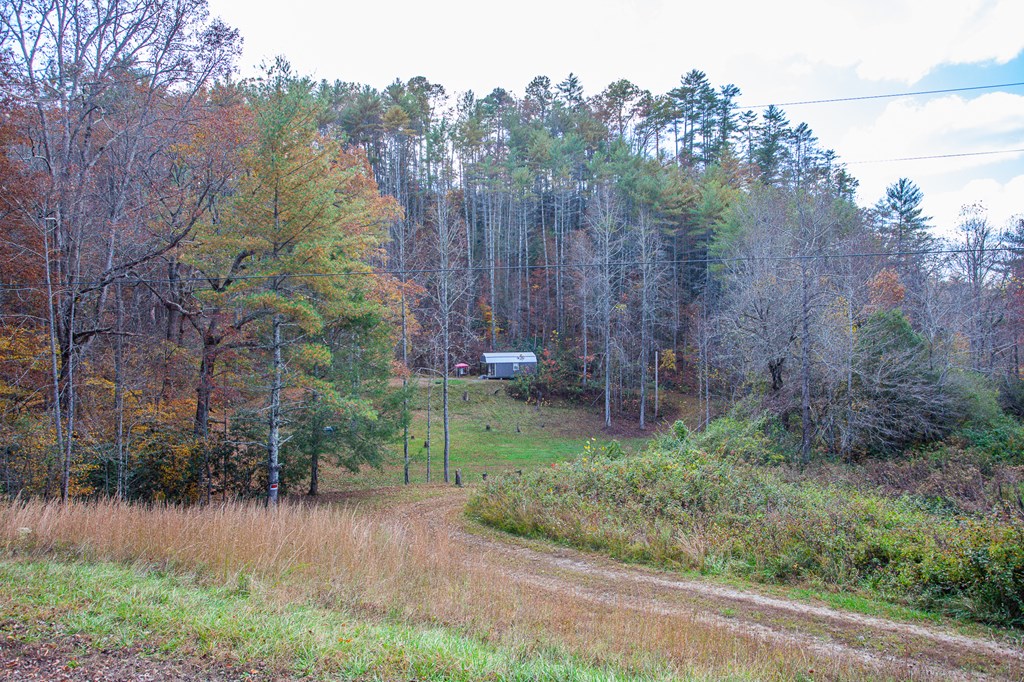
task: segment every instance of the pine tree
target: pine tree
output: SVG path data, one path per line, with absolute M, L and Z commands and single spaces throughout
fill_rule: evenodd
M 924 197 L 918 186 L 907 178 L 902 178 L 888 186 L 884 197 L 878 201 L 874 209 L 874 230 L 884 251 L 890 254 L 890 261 L 908 293 L 907 300 L 902 306 L 913 319 L 920 311 L 922 291 L 926 277 L 924 273 L 928 257 L 926 253 L 934 240 L 928 231 L 930 217 L 924 216 L 920 205 Z
M 932 239 L 928 233 L 930 217 L 924 215 L 920 205 L 923 199 L 923 194 L 917 185 L 907 178 L 902 178 L 887 187 L 885 196 L 876 205 L 875 210 L 879 219 L 876 229 L 886 249 L 897 254 L 901 263 L 910 262 L 902 254 L 926 249 Z
M 756 141 L 752 156 L 760 171 L 762 181 L 768 184 L 774 184 L 781 179 L 782 171 L 788 156 L 786 143 L 789 137 L 789 122 L 783 111 L 774 105 L 770 105 L 763 114 L 762 124 L 757 130 Z
M 272 505 L 277 499 L 287 406 L 297 402 L 293 396 L 285 401 L 284 391 L 301 391 L 306 403 L 322 404 L 335 413 L 361 407 L 323 375 L 338 351 L 325 332 L 345 320 L 376 313 L 380 306 L 367 259 L 377 254 L 386 237 L 387 222 L 396 216 L 394 202 L 380 197 L 362 154 L 343 152 L 335 142 L 319 133 L 317 123 L 323 111 L 308 80 L 294 78 L 286 61 L 279 59 L 253 87 L 251 95 L 256 121 L 256 138 L 245 154 L 245 173 L 217 231 L 233 236 L 234 255 L 230 261 L 245 261 L 244 275 L 231 290 L 231 297 L 243 317 L 257 320 L 259 345 L 270 357 L 270 374 L 264 378 L 267 395 L 268 498 Z

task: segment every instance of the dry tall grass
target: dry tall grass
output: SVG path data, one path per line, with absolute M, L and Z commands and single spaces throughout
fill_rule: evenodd
M 443 623 L 514 648 L 526 655 L 542 647 L 561 646 L 596 664 L 612 664 L 639 671 L 652 671 L 669 665 L 687 676 L 717 678 L 725 674 L 762 679 L 794 680 L 813 667 L 816 679 L 878 679 L 879 672 L 901 678 L 900 669 L 864 669 L 858 664 L 792 644 L 769 643 L 751 635 L 723 628 L 685 616 L 644 608 L 642 599 L 596 598 L 583 589 L 576 592 L 544 584 L 520 582 L 496 573 L 462 546 L 415 519 L 396 521 L 332 507 L 284 506 L 274 512 L 257 505 L 230 504 L 219 507 L 147 507 L 109 501 L 60 505 L 32 501 L 0 504 L 0 547 L 5 555 L 55 556 L 146 564 L 196 574 L 211 583 L 232 586 L 244 583 L 280 601 L 313 600 L 320 604 L 416 622 Z

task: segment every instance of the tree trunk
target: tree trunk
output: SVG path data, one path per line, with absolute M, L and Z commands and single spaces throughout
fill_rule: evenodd
M 649 367 L 649 351 L 650 341 L 649 336 L 650 301 L 651 271 L 653 259 L 651 237 L 646 219 L 642 219 L 640 228 L 641 250 L 641 304 L 640 395 L 639 426 L 641 430 L 646 429 L 646 416 L 647 386 Z
M 45 274 L 47 293 L 48 332 L 50 351 L 50 368 L 52 377 L 53 409 L 53 417 L 56 441 L 55 445 L 58 455 L 63 452 L 64 442 L 62 406 L 60 386 L 60 373 L 58 367 L 58 351 L 56 313 L 55 308 L 57 304 L 52 279 L 49 236 L 49 232 L 44 229 Z M 49 497 L 50 491 L 50 483 L 52 479 L 52 466 L 47 465 L 47 475 L 44 488 L 44 497 Z M 53 458 L 48 458 L 51 463 Z
M 604 356 L 604 409 L 605 427 L 611 427 L 612 422 L 611 415 L 611 331 L 609 326 L 605 333 Z M 610 316 L 606 314 L 606 319 Z
M 319 464 L 319 451 L 314 448 L 311 457 L 310 480 L 308 495 L 311 496 L 318 496 Z
M 450 360 L 449 346 L 450 342 L 450 319 L 449 284 L 448 259 L 446 253 L 443 259 L 445 272 L 442 281 L 442 302 L 443 364 L 442 390 L 443 410 L 443 432 L 444 436 L 443 471 L 445 484 L 449 482 L 450 448 L 449 382 Z M 446 242 L 443 248 L 447 251 L 448 246 Z
M 810 464 L 811 452 L 810 373 L 810 297 L 807 268 L 806 263 L 802 260 L 801 265 L 802 299 L 801 308 L 802 315 L 801 350 L 801 382 L 802 386 L 801 407 L 802 422 L 801 429 L 801 460 L 803 465 Z
M 117 473 L 116 498 L 122 500 L 127 497 L 127 464 L 125 456 L 126 452 L 124 440 L 124 383 L 123 350 L 123 298 L 122 288 L 119 283 L 116 288 L 117 301 L 116 314 L 116 324 L 118 333 L 115 339 L 115 355 L 114 359 L 115 371 L 114 383 L 115 387 L 115 448 L 117 463 Z
M 447 484 L 449 480 L 450 450 L 450 425 L 449 402 L 449 390 L 447 370 L 448 370 L 448 360 L 446 352 L 445 367 L 445 373 L 442 384 L 443 390 L 443 419 L 444 441 L 444 457 L 443 461 L 444 475 L 444 480 Z
M 491 337 L 491 351 L 497 351 L 497 316 L 496 285 L 496 247 L 497 237 L 495 233 L 495 227 L 498 222 L 490 210 L 490 223 L 488 253 L 491 317 L 490 323 Z
M 403 376 L 402 384 L 403 390 L 403 479 L 405 486 L 410 484 L 409 424 L 409 412 L 408 381 L 407 377 L 408 367 L 407 309 L 406 304 L 404 263 L 403 261 L 401 305 L 402 319 L 401 323 L 403 370 L 407 374 Z
M 279 459 L 280 449 L 281 401 L 281 393 L 283 382 L 282 340 L 281 336 L 282 316 L 278 313 L 274 313 L 272 322 L 273 338 L 273 375 L 271 388 L 268 447 L 268 504 L 275 507 L 278 502 L 279 475 L 280 469 Z
M 581 319 L 582 317 L 582 336 L 583 358 L 583 369 L 582 384 L 585 388 L 588 384 L 588 311 L 587 302 L 586 285 L 583 284 Z
M 197 393 L 196 411 L 193 431 L 196 436 L 206 438 L 209 433 L 209 424 L 212 396 L 214 388 L 214 372 L 218 347 L 223 338 L 218 329 L 219 323 L 216 313 L 202 333 L 202 341 L 201 360 Z
M 853 313 L 853 297 L 852 291 L 847 293 L 847 319 L 850 341 L 847 351 L 846 364 L 846 427 L 842 442 L 842 452 L 844 456 L 848 455 L 852 441 L 853 409 L 853 372 L 854 354 L 856 345 L 855 324 Z
M 75 292 L 69 294 L 69 309 L 66 339 L 66 350 L 64 354 L 64 364 L 61 369 L 66 372 L 65 393 L 67 428 L 62 464 L 61 493 L 61 501 L 66 504 L 69 500 L 70 490 L 70 477 L 73 453 L 75 406 L 75 375 L 74 371 L 75 359 L 75 314 L 77 307 L 75 303 Z
M 659 354 L 658 350 L 655 350 L 654 365 L 654 418 L 656 422 L 659 415 L 659 409 L 660 405 L 659 400 Z
M 426 483 L 431 482 L 431 413 L 432 395 L 433 379 L 428 377 L 427 419 L 426 446 Z

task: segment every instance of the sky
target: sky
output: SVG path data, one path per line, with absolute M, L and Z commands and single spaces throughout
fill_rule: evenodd
M 704 71 L 714 85 L 738 85 L 742 106 L 1005 84 L 1024 82 L 1024 0 L 738 0 L 700 3 L 663 0 L 519 0 L 515 3 L 480 0 L 392 0 L 383 3 L 300 0 L 209 0 L 211 13 L 239 29 L 246 43 L 239 65 L 241 76 L 254 75 L 262 61 L 284 54 L 298 73 L 319 79 L 353 81 L 380 88 L 395 80 L 423 76 L 454 94 L 470 89 L 482 97 L 498 86 L 520 95 L 534 75 L 547 75 L 556 83 L 573 71 L 590 96 L 614 81 L 623 77 L 657 94 L 678 86 L 681 75 L 694 68 Z M 1024 85 L 963 92 L 784 107 L 791 123 L 807 122 L 825 148 L 833 148 L 860 182 L 858 202 L 872 206 L 899 177 L 909 177 L 924 191 L 923 207 L 938 234 L 952 234 L 963 206 L 981 201 L 997 229 L 1024 212 Z M 894 159 L 1008 150 L 1019 152 L 913 161 Z

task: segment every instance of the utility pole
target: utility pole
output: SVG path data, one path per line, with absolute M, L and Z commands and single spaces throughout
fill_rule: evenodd
M 654 378 L 655 384 L 654 389 L 655 393 L 654 418 L 656 422 L 659 414 L 659 350 L 656 349 L 654 357 L 655 361 L 654 366 Z

